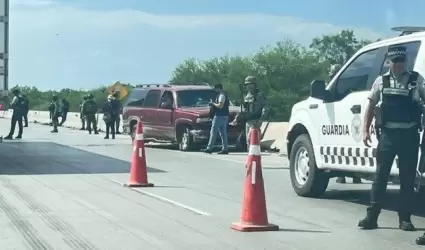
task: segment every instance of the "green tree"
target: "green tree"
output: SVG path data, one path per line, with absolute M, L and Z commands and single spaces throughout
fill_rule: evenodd
M 368 40 L 357 39 L 352 30 L 342 30 L 340 33 L 332 35 L 325 35 L 321 37 L 314 38 L 310 46 L 311 49 L 318 55 L 322 62 L 325 61 L 331 64 L 339 64 L 343 65 L 351 56 L 355 54 L 359 49 L 368 44 L 372 42 Z

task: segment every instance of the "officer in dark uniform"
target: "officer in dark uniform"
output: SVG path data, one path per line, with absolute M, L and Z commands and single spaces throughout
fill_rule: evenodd
M 12 140 L 15 131 L 16 125 L 17 122 L 18 124 L 19 129 L 18 136 L 14 138 L 19 139 L 23 138 L 22 137 L 23 131 L 23 125 L 22 121 L 24 113 L 24 100 L 19 90 L 15 89 L 11 92 L 14 96 L 11 103 L 11 107 L 13 108 L 13 113 L 11 119 L 11 126 L 9 134 L 3 139 L 8 140 Z
M 363 140 L 366 146 L 370 146 L 370 126 L 375 112 L 376 126 L 379 130 L 379 141 L 377 149 L 377 165 L 375 178 L 372 187 L 370 205 L 367 210 L 367 216 L 358 222 L 358 226 L 364 229 L 374 229 L 378 227 L 377 220 L 382 208 L 382 204 L 386 191 L 389 174 L 396 155 L 398 155 L 400 184 L 400 203 L 398 211 L 399 221 L 399 228 L 405 231 L 416 231 L 411 219 L 414 202 L 414 184 L 418 159 L 419 141 L 419 130 L 421 126 L 421 114 L 423 110 L 422 102 L 425 98 L 424 79 L 416 72 L 406 70 L 407 51 L 405 46 L 395 46 L 389 48 L 387 55 L 390 71 L 376 79 L 373 85 L 366 111 L 363 132 Z

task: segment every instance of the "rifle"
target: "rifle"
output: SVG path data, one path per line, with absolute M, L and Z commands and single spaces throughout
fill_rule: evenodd
M 241 111 L 240 109 L 240 113 L 243 113 L 244 97 L 244 89 L 243 84 L 238 84 L 239 89 L 240 93 L 240 98 L 241 102 L 240 107 Z

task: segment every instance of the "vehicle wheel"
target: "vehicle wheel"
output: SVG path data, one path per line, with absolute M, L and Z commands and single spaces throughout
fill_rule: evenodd
M 179 150 L 182 151 L 192 151 L 193 149 L 193 139 L 191 134 L 190 133 L 190 128 L 188 127 L 186 127 L 182 130 L 178 144 L 179 146 Z
M 133 142 L 135 138 L 136 129 L 137 123 L 135 125 L 134 123 L 131 127 L 130 134 L 132 141 Z
M 316 198 L 322 196 L 326 190 L 329 182 L 329 176 L 323 171 L 317 168 L 314 156 L 314 152 L 313 147 L 308 135 L 305 134 L 298 136 L 293 145 L 290 156 L 290 175 L 293 189 L 297 195 L 305 197 L 312 197 Z

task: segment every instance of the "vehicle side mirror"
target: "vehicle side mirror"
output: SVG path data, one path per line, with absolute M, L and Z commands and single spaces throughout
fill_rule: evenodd
M 163 109 L 172 109 L 173 107 L 172 103 L 167 102 L 163 102 L 160 104 L 160 108 Z
M 315 80 L 311 83 L 310 92 L 310 96 L 321 100 L 325 100 L 326 96 L 327 96 L 326 92 L 326 86 L 325 81 L 321 80 Z

